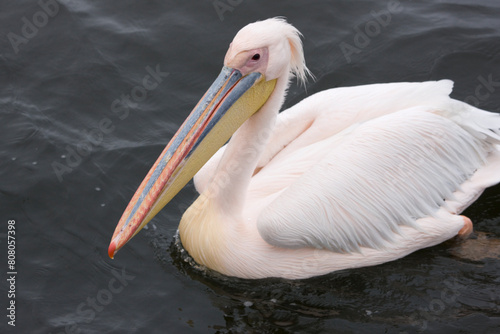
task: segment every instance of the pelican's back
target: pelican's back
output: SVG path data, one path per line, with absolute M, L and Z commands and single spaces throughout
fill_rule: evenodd
M 311 97 L 311 102 L 304 101 L 283 114 L 281 122 L 290 124 L 291 119 L 306 121 L 308 126 L 287 143 L 272 142 L 268 147 L 266 162 L 255 176 L 250 187 L 250 194 L 266 195 L 267 204 L 259 216 L 257 224 L 261 235 L 271 245 L 288 248 L 312 247 L 329 249 L 338 252 L 359 251 L 360 247 L 380 248 L 390 244 L 402 224 L 418 228 L 417 219 L 434 216 L 443 207 L 451 214 L 458 214 L 475 200 L 486 187 L 500 182 L 500 115 L 480 110 L 464 103 L 448 98 L 453 83 L 447 80 L 433 83 L 373 85 L 326 91 Z M 381 94 L 396 95 L 394 100 L 380 99 Z M 402 101 L 402 91 L 410 95 L 407 101 Z M 396 111 L 390 100 L 398 107 L 407 106 Z M 374 99 L 370 110 L 369 95 Z M 350 98 L 359 97 L 350 104 Z M 274 132 L 273 138 L 280 137 Z

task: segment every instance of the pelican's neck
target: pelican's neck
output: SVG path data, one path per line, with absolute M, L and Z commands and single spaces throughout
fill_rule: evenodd
M 275 89 L 267 101 L 260 110 L 250 117 L 233 135 L 229 142 L 208 189 L 211 191 L 216 203 L 225 213 L 234 215 L 242 212 L 250 180 L 257 166 L 260 156 L 269 140 L 271 134 L 279 111 L 284 100 L 289 83 L 288 76 L 281 76 L 277 81 Z

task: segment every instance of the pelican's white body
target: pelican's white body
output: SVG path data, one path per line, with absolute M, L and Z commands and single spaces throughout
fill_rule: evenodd
M 343 269 L 374 265 L 394 260 L 420 249 L 438 244 L 455 236 L 464 225 L 464 218 L 457 215 L 477 198 L 485 188 L 500 182 L 500 147 L 498 143 L 499 115 L 479 110 L 466 104 L 449 98 L 453 82 L 445 80 L 437 82 L 381 84 L 328 90 L 314 95 L 278 115 L 274 126 L 259 124 L 260 119 L 250 119 L 233 137 L 228 145 L 219 150 L 195 177 L 195 184 L 201 196 L 186 213 L 181 223 L 181 239 L 195 260 L 227 275 L 249 278 L 276 277 L 305 278 Z M 242 176 L 246 167 L 254 170 L 243 194 L 234 186 Z
M 180 241 L 195 261 L 224 274 L 246 278 L 281 277 L 295 279 L 325 274 L 337 270 L 378 264 L 400 258 L 416 250 L 438 244 L 468 229 L 471 220 L 457 215 L 475 200 L 486 187 L 500 182 L 500 115 L 484 111 L 449 98 L 453 82 L 446 80 L 435 82 L 381 84 L 328 90 L 313 95 L 279 114 L 291 78 L 296 77 L 302 82 L 309 72 L 306 68 L 299 31 L 282 19 L 275 18 L 248 25 L 239 31 L 230 46 L 224 61 L 224 69 L 157 160 L 129 203 L 115 230 L 108 251 L 110 258 L 151 219 L 196 173 L 195 184 L 201 195 L 185 213 L 179 225 Z M 233 132 L 231 141 L 210 158 Z

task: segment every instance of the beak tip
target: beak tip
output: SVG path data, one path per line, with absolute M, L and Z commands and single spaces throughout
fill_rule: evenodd
M 116 253 L 117 249 L 116 251 L 116 244 L 114 240 L 110 243 L 108 250 L 108 254 L 111 259 L 114 259 L 114 257 Z

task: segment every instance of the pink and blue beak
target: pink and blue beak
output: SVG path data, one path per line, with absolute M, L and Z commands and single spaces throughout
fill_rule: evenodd
M 218 149 L 224 145 L 237 128 L 263 105 L 274 89 L 275 79 L 267 82 L 261 73 L 254 72 L 244 76 L 239 70 L 225 66 L 215 81 L 195 107 L 165 148 L 140 185 L 124 212 L 116 228 L 109 246 L 108 253 L 111 258 L 161 210 L 192 178 L 198 171 Z M 249 91 L 253 91 L 249 96 L 244 97 Z

